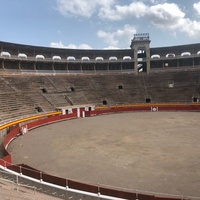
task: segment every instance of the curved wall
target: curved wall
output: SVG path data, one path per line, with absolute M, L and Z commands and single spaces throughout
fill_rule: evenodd
M 103 50 L 96 50 L 64 49 L 44 47 L 26 45 L 10 43 L 6 42 L 0 42 L 0 49 L 1 53 L 0 60 L 0 69 L 7 70 L 19 70 L 19 72 L 27 71 L 31 72 L 44 71 L 51 71 L 51 73 L 56 73 L 60 72 L 67 73 L 77 73 L 92 72 L 94 73 L 99 71 L 108 72 L 123 71 L 136 72 L 134 67 L 134 63 L 136 62 L 145 67 L 146 61 L 146 53 L 138 54 L 138 58 L 134 58 L 134 49 Z M 183 67 L 200 67 L 200 58 L 199 54 L 200 50 L 200 43 L 197 44 L 192 44 L 166 47 L 150 48 L 150 56 L 159 55 L 159 57 L 155 58 L 152 57 L 150 64 L 150 69 L 159 69 Z M 189 56 L 184 56 L 181 54 L 188 51 L 191 55 Z M 166 56 L 172 54 L 176 56 Z

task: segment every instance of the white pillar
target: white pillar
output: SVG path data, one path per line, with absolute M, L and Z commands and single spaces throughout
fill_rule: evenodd
M 77 108 L 77 118 L 80 118 L 80 108 Z
M 66 109 L 62 109 L 62 115 L 66 115 Z

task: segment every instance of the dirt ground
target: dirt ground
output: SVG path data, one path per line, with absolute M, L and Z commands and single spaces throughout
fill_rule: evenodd
M 189 196 L 195 196 L 200 197 L 200 128 L 199 124 L 200 115 L 196 112 L 143 112 L 141 113 L 128 113 L 108 115 L 66 121 L 46 126 L 33 130 L 13 141 L 10 145 L 8 149 L 12 155 L 13 163 L 25 163 L 33 167 L 57 176 L 94 184 L 100 184 L 118 187 L 128 188 L 133 191 L 138 190 Z

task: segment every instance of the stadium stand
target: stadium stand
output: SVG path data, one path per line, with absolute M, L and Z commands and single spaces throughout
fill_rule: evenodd
M 42 112 L 55 111 L 57 107 L 73 105 L 93 104 L 96 105 L 114 105 L 138 103 L 150 103 L 191 102 L 198 101 L 200 88 L 200 72 L 199 68 L 194 70 L 186 71 L 166 71 L 164 72 L 139 75 L 129 74 L 92 75 L 58 75 L 54 76 L 50 75 L 41 75 L 37 76 L 33 75 L 1 75 L 1 93 L 0 98 L 1 108 L 0 116 L 1 120 L 11 119 L 16 117 L 35 114 L 38 112 Z

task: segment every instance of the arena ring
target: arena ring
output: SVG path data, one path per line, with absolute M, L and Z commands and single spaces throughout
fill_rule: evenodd
M 130 199 L 136 199 L 137 195 L 141 195 L 139 199 L 149 199 L 150 197 L 154 199 L 165 198 L 159 192 L 167 194 L 172 193 L 178 196 L 172 197 L 177 199 L 180 193 L 185 196 L 199 196 L 198 189 L 199 179 L 197 166 L 198 164 L 198 133 L 198 112 L 172 112 L 156 112 L 161 110 L 176 111 L 196 111 L 200 110 L 200 104 L 185 105 L 181 104 L 175 105 L 159 105 L 137 106 L 120 106 L 116 108 L 106 109 L 100 109 L 93 111 L 88 111 L 85 116 L 92 116 L 102 114 L 124 112 L 132 112 L 130 113 L 104 116 L 92 118 L 79 119 L 79 122 L 73 120 L 56 124 L 31 131 L 32 134 L 26 134 L 25 137 L 19 137 L 15 144 L 22 150 L 22 145 L 27 149 L 22 151 L 28 151 L 26 146 L 31 144 L 27 142 L 21 142 L 21 139 L 29 141 L 28 137 L 39 133 L 38 130 L 43 133 L 39 136 L 44 138 L 40 140 L 44 144 L 45 137 L 48 146 L 58 147 L 56 155 L 59 159 L 58 153 L 62 152 L 61 162 L 48 155 L 49 149 L 46 148 L 49 161 L 45 160 L 39 163 L 26 163 L 34 168 L 38 168 L 47 173 L 54 174 L 51 178 L 59 176 L 70 178 L 67 184 L 75 189 L 86 189 L 87 192 L 100 192 L 104 195 L 113 196 L 117 198 Z M 67 137 L 72 139 L 63 141 L 63 135 L 55 138 L 53 143 L 48 141 L 45 133 L 47 128 L 49 135 L 49 130 L 64 124 L 79 130 L 78 133 L 84 132 L 81 135 L 75 135 L 73 139 L 71 135 Z M 107 135 L 98 138 L 94 138 L 94 134 L 87 135 L 88 130 L 82 130 L 84 120 L 90 124 L 93 120 L 100 121 L 105 125 L 105 131 L 101 123 L 96 123 L 95 126 L 99 124 L 101 128 L 96 128 L 95 133 L 102 128 Z M 41 179 L 41 171 L 35 171 L 32 174 L 23 169 L 24 165 L 9 165 L 7 162 L 6 168 L 30 175 L 32 178 Z M 58 167 L 54 172 L 55 166 L 59 167 L 63 161 L 65 166 L 69 165 L 67 171 L 74 171 L 77 177 L 66 174 L 62 174 Z M 110 122 L 109 119 L 116 119 L 114 127 L 118 129 L 117 138 L 113 137 L 112 129 L 108 131 Z M 12 155 L 15 164 L 13 150 L 16 150 L 16 156 L 20 156 L 13 141 L 8 149 Z M 37 122 L 33 122 L 22 127 L 29 129 L 37 126 Z M 128 119 L 134 119 L 136 130 L 130 128 Z M 122 189 L 109 189 L 106 185 L 111 185 L 119 188 L 126 187 L 123 194 Z M 100 169 L 95 170 L 93 169 L 99 166 L 103 167 L 104 176 L 98 173 Z M 43 125 L 42 120 L 49 124 L 55 120 L 49 122 L 46 118 L 41 120 L 38 126 Z M 64 151 L 61 146 L 61 143 L 68 146 L 68 150 Z M 81 185 L 80 181 L 70 181 L 76 179 L 80 180 L 89 183 Z M 52 116 L 48 118 L 59 118 L 56 120 L 61 121 L 60 115 L 56 116 Z M 122 124 L 129 129 L 129 133 L 123 132 L 124 128 Z M 135 131 L 134 140 L 131 140 L 130 134 Z M 94 185 L 99 179 L 104 185 Z M 132 113 L 134 111 L 153 111 L 146 113 L 142 112 Z M 87 141 L 86 136 L 91 139 L 93 145 Z M 63 186 L 62 180 L 54 178 Z M 23 159 L 28 161 L 29 156 L 25 155 Z M 46 166 L 50 167 L 50 172 L 45 168 L 44 161 Z M 152 192 L 144 195 L 144 190 Z M 68 118 L 77 118 L 73 114 Z M 91 153 L 95 153 L 96 148 L 96 154 L 92 158 Z M 17 129 L 16 133 L 21 129 L 18 127 L 13 130 Z M 65 163 L 63 159 L 69 156 Z M 123 143 L 128 149 L 124 150 Z M 77 157 L 80 162 L 72 158 Z M 137 192 L 132 190 L 133 188 L 138 189 Z M 121 123 L 122 118 L 127 119 Z M 162 167 L 164 171 L 158 172 Z M 92 176 L 94 180 L 87 179 Z M 36 160 L 31 156 L 31 161 Z M 83 124 L 79 128 L 77 124 Z M 88 161 L 86 157 L 93 159 Z M 10 135 L 14 136 L 11 130 Z M 38 143 L 38 150 L 41 150 Z M 160 124 L 163 120 L 165 124 Z M 5 166 L 6 158 L 3 162 Z M 102 136 L 99 132 L 97 135 Z M 166 127 L 167 123 L 170 127 Z M 153 130 L 157 129 L 157 133 Z M 20 158 L 16 157 L 17 161 Z M 66 171 L 66 166 L 63 170 Z M 121 170 L 124 173 L 120 174 Z M 66 127 L 69 131 L 71 129 Z M 81 147 L 72 149 L 74 147 Z M 171 153 L 168 155 L 164 153 Z M 74 141 L 75 145 L 71 142 Z

